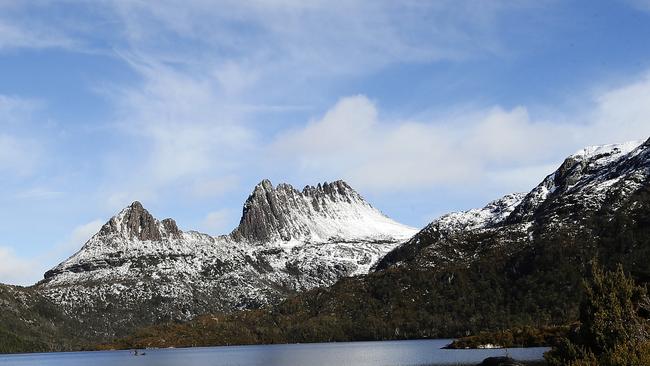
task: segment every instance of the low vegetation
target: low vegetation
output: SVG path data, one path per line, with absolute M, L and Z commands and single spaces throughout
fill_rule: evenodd
M 487 345 L 492 345 L 504 348 L 531 347 L 541 347 L 555 345 L 569 333 L 573 326 L 568 325 L 564 326 L 546 326 L 538 328 L 527 326 L 492 332 L 481 332 L 476 335 L 458 338 L 446 347 L 450 349 L 468 349 L 481 348 Z

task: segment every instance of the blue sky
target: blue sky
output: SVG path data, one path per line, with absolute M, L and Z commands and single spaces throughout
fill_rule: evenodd
M 650 2 L 644 0 L 596 1 L 522 0 L 485 2 L 476 0 L 410 1 L 352 0 L 335 5 L 328 1 L 261 0 L 245 1 L 51 1 L 31 2 L 0 0 L 0 205 L 0 282 L 28 284 L 40 279 L 43 272 L 73 253 L 111 216 L 134 200 L 140 200 L 157 218 L 174 217 L 182 229 L 195 229 L 213 234 L 228 233 L 238 222 L 242 204 L 254 185 L 263 178 L 300 186 L 344 178 L 378 208 L 399 221 L 419 227 L 446 212 L 477 207 L 508 192 L 529 190 L 571 153 L 587 145 L 650 138 Z

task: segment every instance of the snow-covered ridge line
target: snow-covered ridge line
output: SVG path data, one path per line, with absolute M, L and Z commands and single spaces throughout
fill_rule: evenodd
M 555 181 L 560 178 L 563 167 L 572 166 L 579 162 L 584 162 L 588 164 L 601 166 L 609 164 L 636 152 L 639 147 L 644 144 L 645 140 L 636 140 L 622 143 L 588 146 L 567 157 L 564 164 L 555 172 L 546 177 L 542 182 L 529 193 L 513 193 L 491 202 L 482 208 L 477 208 L 464 211 L 448 213 L 434 220 L 428 227 L 438 230 L 474 230 L 498 224 L 506 220 L 511 213 L 527 200 L 536 203 L 527 208 L 527 212 L 542 203 L 550 194 L 554 193 L 557 188 Z
M 591 146 L 582 149 L 566 158 L 557 170 L 549 175 L 524 198 L 519 207 L 514 210 L 512 220 L 530 220 L 533 212 L 553 196 L 567 194 L 570 190 L 579 189 L 585 189 L 587 185 L 591 185 L 594 191 L 602 190 L 603 185 L 614 184 L 608 177 L 611 173 L 611 169 L 632 158 L 647 149 L 648 141 L 639 140 L 622 143 Z
M 457 230 L 461 229 L 466 230 L 473 230 L 489 226 L 495 225 L 505 220 L 521 202 L 527 193 L 512 193 L 491 202 L 482 208 L 469 210 L 460 212 L 456 212 L 444 215 L 433 221 L 438 224 L 442 227 Z
M 571 155 L 569 158 L 575 158 L 590 159 L 599 156 L 619 156 L 628 154 L 643 144 L 646 140 L 635 140 L 626 142 L 613 144 L 595 145 L 586 147 Z

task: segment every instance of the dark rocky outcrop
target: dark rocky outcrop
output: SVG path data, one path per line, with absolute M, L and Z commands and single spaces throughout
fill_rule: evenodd
M 247 240 L 253 242 L 265 242 L 277 240 L 288 241 L 292 239 L 308 239 L 313 232 L 312 227 L 319 218 L 336 218 L 339 211 L 332 207 L 336 205 L 345 204 L 352 206 L 357 205 L 370 207 L 361 196 L 345 182 L 340 180 L 330 183 L 319 184 L 315 186 L 307 186 L 300 192 L 288 184 L 280 184 L 275 188 L 269 180 L 263 180 L 256 187 L 245 203 L 239 225 L 230 235 L 235 240 Z
M 479 364 L 476 366 L 524 366 L 522 363 L 518 362 L 513 359 L 509 357 L 489 357 L 485 359 Z
M 166 238 L 179 238 L 182 232 L 178 228 L 174 220 L 170 218 L 165 219 L 160 222 L 153 217 L 142 205 L 139 201 L 135 201 L 118 215 L 114 217 L 101 228 L 98 235 L 102 236 L 119 235 L 129 239 L 156 241 Z

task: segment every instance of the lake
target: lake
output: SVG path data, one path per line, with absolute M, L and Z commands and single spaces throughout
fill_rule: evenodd
M 506 350 L 500 349 L 474 350 L 446 350 L 440 349 L 452 340 L 415 340 L 409 341 L 356 342 L 251 346 L 206 347 L 179 349 L 158 349 L 146 350 L 146 355 L 135 357 L 128 351 L 71 352 L 9 355 L 0 355 L 0 365 L 13 366 L 37 365 L 42 366 L 192 366 L 392 366 L 423 365 L 463 365 L 480 363 L 485 357 L 505 355 Z M 508 349 L 509 356 L 519 360 L 526 361 L 541 360 L 546 348 Z

